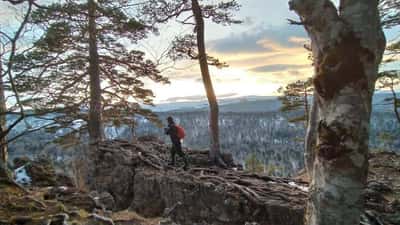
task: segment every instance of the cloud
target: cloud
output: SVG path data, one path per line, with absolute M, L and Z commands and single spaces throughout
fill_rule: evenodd
M 206 99 L 204 95 L 191 95 L 193 96 L 176 97 L 167 98 L 165 101 L 166 102 L 175 102 L 192 101 L 202 101 Z
M 202 101 L 207 100 L 206 96 L 204 95 L 190 95 L 192 96 L 176 97 L 172 97 L 165 100 L 165 102 L 177 102 L 194 101 Z M 235 93 L 228 93 L 224 94 L 220 94 L 216 97 L 220 98 L 218 99 L 229 98 L 235 97 L 239 94 Z
M 307 65 L 302 65 L 284 64 L 271 64 L 273 65 L 268 65 L 260 66 L 249 69 L 249 71 L 256 72 L 276 72 L 281 71 L 294 70 L 306 68 L 307 68 L 311 67 Z
M 240 78 L 233 78 L 225 77 L 221 78 L 215 77 L 217 78 L 214 78 L 216 82 L 227 82 L 225 83 L 231 82 L 229 83 L 239 82 L 240 80 Z M 198 78 L 194 81 L 201 83 L 203 83 L 203 79 L 201 77 L 199 78 Z M 220 76 L 218 73 L 217 76 L 219 75 Z
M 305 70 L 309 70 L 311 67 L 308 58 L 309 52 L 302 46 L 309 41 L 305 32 L 300 26 L 283 25 L 271 27 L 258 26 L 245 32 L 238 33 L 215 41 L 211 41 L 209 45 L 209 52 L 227 62 L 232 68 L 240 68 L 243 70 L 248 71 L 250 75 L 254 74 L 265 75 L 278 72 L 284 72 L 289 76 L 288 72 L 295 71 L 292 75 L 301 73 Z
M 256 77 L 257 83 L 264 84 L 268 83 L 272 84 L 276 84 L 280 86 L 283 86 L 289 83 L 296 82 L 294 81 L 301 80 L 305 80 L 312 76 L 312 69 L 303 69 L 301 70 L 281 71 L 275 72 L 271 72 L 264 74 L 258 73 L 253 75 L 255 79 Z
M 285 26 L 266 27 L 262 26 L 258 26 L 247 31 L 236 34 L 232 34 L 227 37 L 209 42 L 208 45 L 213 52 L 225 54 L 244 53 L 257 53 L 269 51 L 273 50 L 270 45 L 265 45 L 265 42 L 268 41 L 284 47 L 297 47 L 302 45 L 301 41 L 306 41 L 306 34 L 304 30 L 300 26 L 296 26 L 284 25 Z
M 288 41 L 292 43 L 301 45 L 305 43 L 309 42 L 309 39 L 305 37 L 300 37 L 292 36 L 294 37 L 289 37 Z
M 302 28 L 288 25 L 277 27 L 267 27 L 259 26 L 255 29 L 251 29 L 245 32 L 238 31 L 235 35 L 231 35 L 224 38 L 208 42 L 207 50 L 210 55 L 215 56 L 231 65 L 227 68 L 219 69 L 210 66 L 210 72 L 216 94 L 222 99 L 226 93 L 227 96 L 258 95 L 273 95 L 278 88 L 294 81 L 308 77 L 312 74 L 312 69 L 311 62 L 307 59 L 309 52 L 302 47 L 308 40 Z M 182 101 L 195 101 L 204 100 L 204 86 L 201 77 L 199 67 L 196 61 L 191 61 L 192 66 L 180 65 L 185 70 L 172 70 L 167 76 L 171 78 L 172 84 L 168 87 L 155 88 L 159 100 L 171 102 Z

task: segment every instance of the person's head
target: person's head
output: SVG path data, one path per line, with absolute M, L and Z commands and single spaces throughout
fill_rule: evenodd
M 168 116 L 167 120 L 168 124 L 173 124 L 174 122 L 173 118 L 170 116 Z

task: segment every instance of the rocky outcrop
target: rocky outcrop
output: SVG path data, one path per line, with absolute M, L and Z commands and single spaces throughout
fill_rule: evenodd
M 207 162 L 207 151 L 186 150 L 191 164 L 188 172 L 180 168 L 184 164 L 178 160 L 178 167 L 171 167 L 165 164 L 169 160 L 168 146 L 153 140 L 130 143 L 119 141 L 103 142 L 97 154 L 96 173 L 93 177 L 96 182 L 97 191 L 87 192 L 71 187 L 57 185 L 49 187 L 28 186 L 26 191 L 0 177 L 0 224 L 10 225 L 21 224 L 29 225 L 48 224 L 64 224 L 87 225 L 105 224 L 128 225 L 220 225 L 230 224 L 277 225 L 285 224 L 302 225 L 304 210 L 307 195 L 307 177 L 287 179 L 247 173 L 231 164 L 231 168 L 222 170 L 213 167 Z M 392 153 L 371 154 L 368 186 L 365 191 L 366 203 L 366 210 L 362 217 L 362 225 L 400 225 L 400 156 Z
M 150 221 L 133 212 L 123 211 L 125 212 L 114 212 L 107 210 L 107 206 L 113 202 L 109 194 L 102 193 L 98 194 L 94 192 L 89 194 L 78 190 L 76 188 L 63 186 L 59 187 L 39 187 L 29 186 L 26 190 L 20 187 L 0 179 L 0 224 L 3 225 L 115 225 L 154 225 L 158 223 Z
M 294 180 L 275 178 L 237 171 L 232 162 L 230 169 L 223 170 L 214 168 L 209 164 L 207 154 L 209 152 L 186 150 L 190 163 L 190 171 L 183 171 L 179 165 L 175 168 L 167 165 L 169 155 L 168 146 L 152 141 L 139 142 L 134 144 L 120 141 L 110 141 L 101 144 L 97 157 L 95 181 L 96 187 L 99 191 L 105 191 L 111 193 L 115 199 L 117 208 L 122 209 L 127 208 L 148 217 L 169 217 L 174 221 L 180 224 L 215 224 L 227 225 L 244 224 L 248 222 L 256 222 L 260 224 L 289 225 L 300 225 L 302 220 L 304 211 L 304 205 L 307 195 L 299 184 Z
M 256 222 L 260 224 L 296 224 L 302 220 L 303 210 L 302 204 L 303 204 L 306 196 L 294 187 L 286 187 L 271 183 L 269 188 L 267 182 L 257 178 L 247 178 L 247 184 L 245 179 L 241 179 L 242 183 L 238 180 L 226 180 L 220 175 L 216 178 L 206 175 L 199 175 L 199 177 L 185 174 L 176 174 L 166 173 L 162 175 L 154 171 L 140 171 L 135 175 L 134 196 L 130 209 L 139 212 L 146 216 L 160 216 L 171 217 L 175 221 L 181 224 L 244 224 L 247 222 Z
M 307 191 L 308 182 L 305 176 L 293 179 L 270 177 L 258 174 L 252 174 L 241 171 L 232 162 L 230 168 L 223 170 L 212 167 L 207 160 L 208 152 L 186 149 L 191 168 L 187 171 L 181 170 L 182 162 L 175 167 L 168 166 L 169 157 L 168 146 L 153 140 L 145 140 L 132 144 L 121 141 L 111 141 L 102 143 L 97 154 L 96 170 L 97 174 L 94 180 L 99 191 L 106 191 L 114 197 L 117 208 L 135 211 L 146 217 L 159 217 L 170 218 L 170 222 L 164 224 L 205 224 L 225 225 L 246 224 L 299 225 L 303 224 L 304 209 L 307 197 Z M 390 153 L 371 154 L 368 186 L 365 192 L 366 210 L 362 217 L 362 225 L 391 225 L 400 224 L 399 198 L 400 190 L 400 156 Z
M 27 157 L 20 157 L 13 160 L 14 167 L 15 169 L 14 176 L 19 183 L 25 185 L 30 185 L 38 187 L 57 186 L 64 186 L 73 187 L 74 184 L 71 178 L 64 174 L 57 173 L 52 163 L 49 159 L 44 158 L 40 158 L 32 160 Z

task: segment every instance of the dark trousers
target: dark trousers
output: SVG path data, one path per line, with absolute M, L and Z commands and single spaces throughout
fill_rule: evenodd
M 182 146 L 180 142 L 177 142 L 172 144 L 171 153 L 171 164 L 174 165 L 175 163 L 175 155 L 178 154 L 184 161 L 185 166 L 189 165 L 188 164 L 187 159 L 183 151 L 182 150 Z

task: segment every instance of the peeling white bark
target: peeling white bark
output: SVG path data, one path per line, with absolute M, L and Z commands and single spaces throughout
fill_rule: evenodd
M 316 135 L 316 146 L 313 150 L 315 157 L 313 168 L 310 196 L 306 217 L 306 225 L 354 225 L 359 224 L 359 217 L 363 209 L 363 203 L 362 192 L 366 181 L 368 168 L 368 139 L 372 97 L 375 83 L 385 44 L 385 39 L 380 24 L 377 6 L 378 0 L 341 0 L 339 11 L 330 0 L 293 0 L 289 2 L 290 8 L 298 14 L 311 39 L 316 73 L 314 79 L 318 114 L 318 131 Z M 309 171 L 311 166 L 307 165 Z

